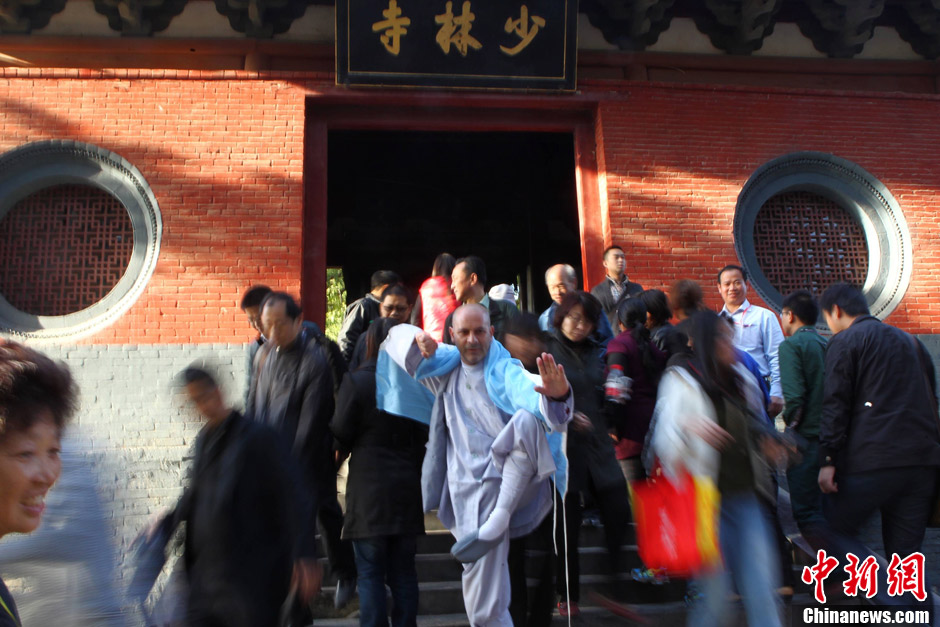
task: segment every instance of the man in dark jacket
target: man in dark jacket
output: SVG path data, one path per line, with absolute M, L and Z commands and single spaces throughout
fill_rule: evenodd
M 245 313 L 249 324 L 258 334 L 256 338 L 249 343 L 247 353 L 247 373 L 244 394 L 246 404 L 254 375 L 254 370 L 257 353 L 266 341 L 261 328 L 261 306 L 264 300 L 272 291 L 267 285 L 254 285 L 244 293 L 240 305 L 241 310 Z M 328 346 L 330 342 L 314 322 L 304 320 L 303 325 L 313 333 L 327 350 L 329 356 L 333 350 L 338 352 L 338 348 Z M 337 390 L 341 382 L 342 375 L 346 369 L 344 360 L 338 355 L 339 359 L 334 358 L 329 361 L 335 379 L 334 383 Z
M 494 335 L 499 335 L 502 331 L 505 321 L 519 314 L 519 309 L 509 302 L 498 299 L 491 299 L 487 293 L 486 286 L 487 277 L 485 264 L 481 258 L 472 255 L 458 260 L 452 274 L 452 290 L 457 301 L 461 304 L 477 303 L 488 309 L 491 323 L 495 330 Z M 450 330 L 453 325 L 454 312 L 450 313 L 445 322 L 443 336 L 443 342 L 447 344 L 455 344 Z
M 191 367 L 182 373 L 187 393 L 207 422 L 197 439 L 192 478 L 174 515 L 176 521 L 187 521 L 184 555 L 188 584 L 187 624 L 211 627 L 274 627 L 292 581 L 303 588 L 302 596 L 310 599 L 319 587 L 320 577 L 312 534 L 303 529 L 305 500 L 295 493 L 296 478 L 275 431 L 246 419 L 226 405 L 214 378 L 203 370 Z
M 336 604 L 341 607 L 349 601 L 355 587 L 355 568 L 351 545 L 341 540 L 342 512 L 337 501 L 336 476 L 329 423 L 334 408 L 333 379 L 325 352 L 311 332 L 304 327 L 300 308 L 289 294 L 273 291 L 262 304 L 262 324 L 267 340 L 257 358 L 257 375 L 249 395 L 248 412 L 253 419 L 271 426 L 278 433 L 296 461 L 315 511 L 333 574 L 337 577 Z
M 401 278 L 397 273 L 387 270 L 379 270 L 372 275 L 370 285 L 370 292 L 366 294 L 349 305 L 346 310 L 344 320 L 337 341 L 344 357 L 348 365 L 352 357 L 359 337 L 367 330 L 370 323 L 380 316 L 381 295 L 390 286 L 401 282 Z
M 618 329 L 617 313 L 619 304 L 623 300 L 640 294 L 644 289 L 641 285 L 630 281 L 625 273 L 625 253 L 621 247 L 615 245 L 607 248 L 603 255 L 603 263 L 606 273 L 605 279 L 591 289 L 591 294 L 600 301 L 612 329 Z
M 935 397 L 934 369 L 920 341 L 870 315 L 864 295 L 855 287 L 840 282 L 826 290 L 819 303 L 833 335 L 826 352 L 824 397 L 819 437 L 819 484 L 828 501 L 823 508 L 834 531 L 856 539 L 862 525 L 877 512 L 881 513 L 885 552 L 903 558 L 920 551 L 934 493 L 937 468 L 940 464 L 940 442 Z

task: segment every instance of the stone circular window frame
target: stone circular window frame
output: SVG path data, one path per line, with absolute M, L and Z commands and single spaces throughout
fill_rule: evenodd
M 14 307 L 0 294 L 0 333 L 15 338 L 38 340 L 54 340 L 77 339 L 91 334 L 111 324 L 136 302 L 153 273 L 158 259 L 162 232 L 162 218 L 157 201 L 140 171 L 119 155 L 97 146 L 75 141 L 52 140 L 27 144 L 0 155 L 0 221 L 22 199 L 45 188 L 63 184 L 78 184 L 96 187 L 117 198 L 127 210 L 131 221 L 134 239 L 133 252 L 124 274 L 108 295 L 90 307 L 71 314 L 59 316 L 41 316 L 22 311 Z
M 868 273 L 862 290 L 868 301 L 872 315 L 883 318 L 889 315 L 900 303 L 909 285 L 913 262 L 913 250 L 908 226 L 899 204 L 890 192 L 878 179 L 856 164 L 828 153 L 806 151 L 787 154 L 764 164 L 748 179 L 738 197 L 733 226 L 735 252 L 747 272 L 752 286 L 769 306 L 780 312 L 783 296 L 769 281 L 757 261 L 754 243 L 754 225 L 759 211 L 770 198 L 778 194 L 793 191 L 808 191 L 827 198 L 843 207 L 861 225 L 869 251 Z

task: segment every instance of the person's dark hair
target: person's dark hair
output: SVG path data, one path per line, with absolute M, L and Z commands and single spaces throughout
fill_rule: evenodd
M 380 347 L 382 343 L 386 338 L 390 329 L 400 322 L 392 318 L 378 318 L 371 323 L 366 333 L 365 340 L 365 355 L 360 368 L 377 359 Z
M 386 288 L 382 293 L 380 300 L 384 300 L 388 295 L 399 295 L 405 297 L 405 298 L 409 305 L 414 303 L 414 297 L 410 289 L 400 283 L 396 283 Z
M 634 339 L 641 355 L 644 368 L 649 379 L 654 382 L 658 380 L 659 374 L 651 349 L 650 332 L 645 325 L 647 317 L 647 309 L 643 299 L 636 297 L 631 297 L 620 302 L 617 312 L 619 321 Z
M 250 307 L 260 306 L 264 300 L 266 296 L 272 292 L 271 288 L 265 285 L 254 285 L 245 292 L 240 303 L 240 309 L 243 311 Z
M 475 255 L 471 255 L 457 260 L 455 267 L 463 262 L 466 266 L 466 271 L 468 274 L 476 274 L 479 282 L 482 286 L 486 286 L 487 282 L 486 269 L 485 264 L 481 258 Z
M 43 417 L 43 410 L 48 410 L 57 429 L 61 431 L 76 410 L 78 389 L 66 364 L 56 362 L 39 352 L 16 342 L 0 340 L 0 440 L 11 433 L 27 431 Z
M 218 385 L 214 376 L 206 370 L 196 365 L 190 365 L 182 371 L 180 378 L 183 384 L 187 385 L 195 383 L 201 383 L 217 389 Z
M 716 356 L 716 344 L 721 336 L 728 333 L 727 323 L 717 314 L 711 311 L 704 310 L 696 313 L 692 316 L 692 327 L 691 331 L 693 352 L 698 366 L 698 374 L 705 391 L 716 405 L 724 395 L 731 394 L 735 396 L 741 396 L 737 383 L 737 377 L 733 369 L 729 366 L 720 362 Z
M 602 313 L 602 304 L 591 294 L 581 290 L 575 290 L 566 294 L 556 310 L 553 319 L 553 326 L 558 329 L 561 329 L 562 321 L 576 305 L 581 305 L 588 320 L 593 326 L 595 331 L 598 327 L 600 316 Z
M 646 316 L 648 311 L 642 299 L 633 297 L 621 301 L 618 305 L 617 312 L 617 319 L 623 325 L 625 329 L 630 331 L 637 326 L 645 326 Z
M 667 322 L 672 318 L 672 312 L 669 306 L 667 295 L 662 290 L 654 289 L 649 289 L 639 294 L 639 299 L 642 300 L 653 321 L 655 327 L 661 326 Z
M 541 339 L 544 333 L 539 326 L 539 319 L 535 314 L 528 312 L 520 312 L 518 315 L 507 318 L 504 322 L 497 338 L 503 344 L 505 336 L 510 335 L 530 339 Z
M 743 267 L 733 264 L 729 264 L 724 267 L 718 272 L 717 277 L 717 283 L 721 285 L 722 275 L 727 271 L 736 270 L 740 272 L 745 283 L 749 280 L 746 272 Z
M 451 277 L 453 270 L 457 263 L 456 258 L 448 253 L 441 253 L 436 258 L 433 265 L 431 277 L 445 277 L 449 279 Z
M 807 290 L 800 289 L 793 292 L 786 296 L 782 303 L 782 309 L 789 310 L 803 323 L 811 326 L 816 324 L 819 316 L 819 307 L 813 295 Z
M 824 311 L 830 314 L 834 306 L 838 305 L 840 309 L 850 316 L 870 315 L 869 307 L 864 295 L 859 288 L 847 283 L 841 282 L 831 286 L 825 291 L 820 299 L 820 307 Z
M 393 284 L 401 282 L 401 277 L 396 272 L 388 270 L 381 270 L 376 272 L 371 276 L 370 289 L 374 290 L 379 287 Z
M 683 279 L 674 283 L 670 289 L 670 295 L 673 307 L 688 316 L 690 316 L 696 312 L 705 309 L 704 304 L 702 287 L 695 281 L 690 279 Z
M 281 302 L 285 303 L 285 313 L 290 319 L 295 320 L 302 315 L 302 310 L 293 297 L 285 292 L 272 292 L 262 300 L 261 308 L 262 310 L 269 305 Z
M 608 253 L 613 250 L 619 250 L 622 252 L 624 252 L 622 247 L 618 245 L 611 245 L 604 250 L 602 257 L 603 260 L 606 260 Z

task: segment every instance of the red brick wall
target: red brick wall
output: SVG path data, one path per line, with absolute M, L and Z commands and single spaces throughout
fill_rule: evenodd
M 912 280 L 901 304 L 889 317 L 890 322 L 915 333 L 937 333 L 940 323 L 940 97 L 819 92 L 754 88 L 710 87 L 621 83 L 616 97 L 603 99 L 599 111 L 612 239 L 628 250 L 628 274 L 646 287 L 664 286 L 681 277 L 701 281 L 710 306 L 721 307 L 715 283 L 716 270 L 736 260 L 732 238 L 732 224 L 737 197 L 746 180 L 761 164 L 787 153 L 804 150 L 828 152 L 856 163 L 878 178 L 898 200 L 911 232 L 914 260 Z M 752 300 L 761 302 L 752 289 Z
M 257 281 L 299 295 L 300 282 L 303 175 L 304 86 L 284 80 L 253 80 L 245 73 L 114 71 L 74 71 L 0 70 L 0 153 L 28 142 L 50 139 L 71 139 L 91 143 L 121 155 L 139 169 L 150 185 L 160 207 L 164 228 L 159 262 L 144 294 L 120 320 L 86 340 L 93 343 L 152 343 L 231 342 L 248 340 L 251 334 L 237 305 L 243 289 Z
M 252 336 L 237 306 L 241 291 L 257 281 L 300 295 L 305 99 L 332 85 L 332 77 L 307 74 L 264 79 L 245 72 L 55 71 L 0 69 L 0 153 L 31 141 L 57 138 L 88 142 L 116 152 L 135 165 L 149 182 L 162 211 L 164 230 L 159 264 L 144 294 L 122 319 L 86 341 L 92 343 L 167 343 L 240 342 Z M 735 259 L 731 233 L 736 198 L 747 178 L 767 160 L 796 150 L 828 151 L 858 164 L 880 179 L 900 202 L 912 233 L 915 261 L 911 286 L 890 321 L 916 333 L 931 333 L 940 326 L 940 243 L 937 238 L 940 209 L 940 97 L 808 92 L 759 88 L 705 87 L 590 81 L 581 84 L 584 99 L 599 99 L 597 129 L 599 178 L 605 232 L 609 217 L 610 239 L 627 248 L 630 277 L 649 287 L 664 286 L 681 277 L 702 281 L 711 306 L 719 306 L 713 272 Z

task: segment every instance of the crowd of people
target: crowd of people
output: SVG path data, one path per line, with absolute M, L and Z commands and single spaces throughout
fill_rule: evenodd
M 146 532 L 167 537 L 185 521 L 186 624 L 213 626 L 306 624 L 309 602 L 322 585 L 314 537 L 318 529 L 336 585 L 334 605 L 344 607 L 358 591 L 360 625 L 414 626 L 418 613 L 417 537 L 424 533 L 424 514 L 433 511 L 456 538 L 450 553 L 463 564 L 463 597 L 472 626 L 548 626 L 555 611 L 571 618 L 580 612 L 579 532 L 586 514 L 603 526 L 611 585 L 598 592 L 616 598 L 616 574 L 624 571 L 622 548 L 632 518 L 628 484 L 650 476 L 674 478 L 685 472 L 713 481 L 718 493 L 719 565 L 695 574 L 689 625 L 724 625 L 734 591 L 740 595 L 749 625 L 781 625 L 783 597 L 793 593 L 789 543 L 780 528 L 779 491 L 787 490 L 794 519 L 809 546 L 837 554 L 872 555 L 859 539 L 863 522 L 880 512 L 886 553 L 903 557 L 919 553 L 933 502 L 940 448 L 934 369 L 919 340 L 872 317 L 862 291 L 847 284 L 832 285 L 817 299 L 804 289 L 785 296 L 780 317 L 749 302 L 747 272 L 737 264 L 723 267 L 715 278 L 724 305 L 719 313 L 705 308 L 702 285 L 684 278 L 663 290 L 645 288 L 627 279 L 624 249 L 613 245 L 603 253 L 604 280 L 589 291 L 578 289 L 577 271 L 568 264 L 553 265 L 544 274 L 551 305 L 541 313 L 520 311 L 511 286 L 488 287 L 484 260 L 440 254 L 419 290 L 410 290 L 392 270 L 374 272 L 369 292 L 349 305 L 336 343 L 305 318 L 294 297 L 259 285 L 246 290 L 240 306 L 259 335 L 249 346 L 244 412 L 229 406 L 212 372 L 195 364 L 180 374 L 180 383 L 206 423 L 197 440 L 191 478 L 177 505 Z M 42 498 L 57 478 L 59 437 L 76 400 L 68 369 L 17 343 L 0 346 L 0 534 L 34 531 L 42 514 Z M 0 580 L 0 626 L 20 625 L 15 604 Z M 345 513 L 337 500 L 337 468 L 349 458 Z M 930 601 L 891 594 L 884 582 L 874 599 L 884 605 Z M 643 583 L 661 579 L 656 563 L 633 573 Z M 817 330 L 820 312 L 833 336 L 828 342 Z

